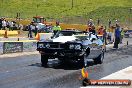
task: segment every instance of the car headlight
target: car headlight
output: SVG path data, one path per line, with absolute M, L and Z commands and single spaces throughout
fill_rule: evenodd
M 44 48 L 44 44 L 38 44 L 38 48 Z
M 78 50 L 82 49 L 81 48 L 81 45 L 75 45 L 75 49 Z
M 72 43 L 70 46 L 69 44 L 69 49 L 74 49 L 74 45 Z
M 45 46 L 46 48 L 50 48 L 50 44 L 46 44 Z

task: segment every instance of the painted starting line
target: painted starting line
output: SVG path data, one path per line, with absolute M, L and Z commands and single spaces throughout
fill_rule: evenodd
M 115 79 L 115 80 L 118 80 L 119 79 L 119 80 L 132 80 L 132 66 L 127 67 L 127 68 L 118 71 L 100 79 L 100 80 L 109 80 L 109 79 Z M 87 87 L 80 87 L 80 88 L 132 88 L 132 85 L 129 86 L 87 86 Z M 132 82 L 132 81 L 131 81 Z M 131 84 L 132 84 L 132 83 Z

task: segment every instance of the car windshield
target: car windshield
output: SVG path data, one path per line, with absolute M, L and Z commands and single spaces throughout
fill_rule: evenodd
M 72 36 L 73 34 L 73 32 L 61 32 L 57 35 L 62 36 Z
M 89 35 L 79 35 L 75 36 L 75 37 L 81 40 L 85 40 L 89 39 Z
M 59 31 L 61 32 L 56 32 L 58 33 L 54 36 L 55 38 L 61 36 L 70 36 L 75 35 L 83 33 L 81 32 L 69 31 Z

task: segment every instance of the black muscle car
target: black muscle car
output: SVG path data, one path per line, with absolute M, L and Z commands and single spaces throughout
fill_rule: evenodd
M 47 66 L 48 60 L 49 59 L 53 59 L 57 58 L 63 62 L 67 61 L 68 60 L 73 60 L 78 61 L 80 66 L 86 66 L 87 64 L 87 59 L 93 59 L 95 64 L 101 64 L 103 62 L 104 54 L 104 47 L 102 42 L 101 39 L 98 38 L 98 36 L 91 33 L 84 33 L 80 31 L 72 30 L 62 30 L 52 37 L 53 38 L 45 41 L 41 41 L 37 42 L 37 51 L 39 51 L 41 55 L 41 60 L 42 66 Z

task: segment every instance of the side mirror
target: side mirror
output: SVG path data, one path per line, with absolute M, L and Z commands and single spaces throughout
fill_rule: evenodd
M 96 40 L 96 38 L 92 38 L 91 41 L 92 42 Z

